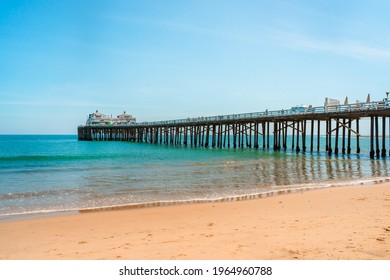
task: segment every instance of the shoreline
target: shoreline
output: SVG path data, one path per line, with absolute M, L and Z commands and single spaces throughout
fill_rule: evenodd
M 48 217 L 56 217 L 98 212 L 112 211 L 138 209 L 159 207 L 174 206 L 192 204 L 214 203 L 227 202 L 241 201 L 266 198 L 276 196 L 305 191 L 310 191 L 331 188 L 336 188 L 348 186 L 360 186 L 381 184 L 390 182 L 390 177 L 376 177 L 350 181 L 341 181 L 330 183 L 319 183 L 279 186 L 279 188 L 253 193 L 247 193 L 222 197 L 186 200 L 166 200 L 145 202 L 129 204 L 102 206 L 91 208 L 72 209 L 52 210 L 45 210 L 28 213 L 5 214 L 0 217 L 0 223 L 43 218 Z
M 390 259 L 390 182 L 371 185 L 362 185 L 324 188 L 311 191 L 300 191 L 286 195 L 271 196 L 264 199 L 254 199 L 226 202 L 215 202 L 105 211 L 13 221 L 0 221 L 0 235 L 2 242 L 0 249 L 0 259 L 178 259 L 377 259 Z

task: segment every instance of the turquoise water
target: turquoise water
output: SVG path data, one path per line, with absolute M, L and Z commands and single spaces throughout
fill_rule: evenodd
M 152 202 L 184 202 L 225 199 L 250 194 L 259 194 L 276 190 L 339 185 L 368 183 L 380 180 L 385 181 L 390 179 L 390 158 L 370 160 L 368 156 L 368 139 L 361 139 L 362 155 L 328 156 L 324 153 L 296 153 L 290 150 L 277 152 L 271 150 L 237 149 L 213 149 L 182 147 L 126 142 L 79 142 L 76 135 L 56 136 L 43 135 L 11 136 L 2 135 L 0 139 L 0 218 L 15 217 L 22 215 L 68 211 L 130 205 L 147 205 Z

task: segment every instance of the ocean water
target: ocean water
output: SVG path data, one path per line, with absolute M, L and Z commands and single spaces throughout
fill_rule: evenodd
M 305 189 L 354 184 L 366 184 L 390 180 L 390 157 L 372 160 L 368 156 L 369 139 L 361 138 L 361 154 L 329 156 L 324 152 L 316 152 L 296 153 L 291 150 L 277 152 L 260 149 L 214 149 L 183 147 L 127 142 L 93 142 L 77 141 L 77 135 L 54 136 L 50 135 L 1 135 L 0 140 L 0 219 L 6 219 L 29 215 L 84 210 L 95 210 L 119 207 L 135 207 L 206 201 L 236 200 Z

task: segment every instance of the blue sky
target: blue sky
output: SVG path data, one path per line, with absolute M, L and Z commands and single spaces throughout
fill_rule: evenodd
M 134 115 L 140 121 L 166 120 L 191 117 L 250 112 L 287 108 L 299 104 L 318 106 L 323 104 L 325 96 L 343 100 L 347 95 L 350 101 L 363 100 L 371 93 L 371 100 L 381 100 L 390 89 L 390 2 L 386 0 L 362 1 L 358 0 L 278 1 L 264 0 L 222 1 L 152 1 L 146 0 L 36 1 L 0 0 L 0 134 L 76 134 L 77 125 L 85 123 L 86 116 L 97 109 L 103 113 L 117 115 L 124 111 Z

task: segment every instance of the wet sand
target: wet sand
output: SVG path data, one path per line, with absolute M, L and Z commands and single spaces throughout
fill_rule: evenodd
M 182 259 L 202 260 L 221 259 L 350 259 L 390 259 L 390 182 L 376 185 L 342 187 L 308 191 L 244 201 L 195 204 L 78 214 L 69 216 L 51 217 L 0 223 L 0 259 L 91 259 L 165 259 L 169 260 Z

